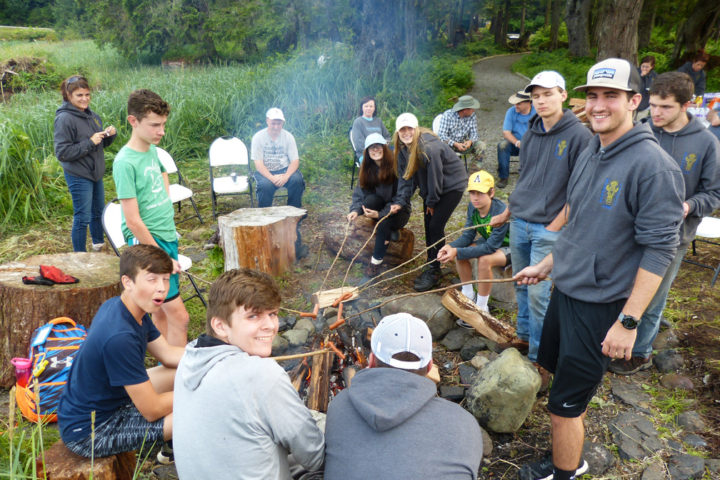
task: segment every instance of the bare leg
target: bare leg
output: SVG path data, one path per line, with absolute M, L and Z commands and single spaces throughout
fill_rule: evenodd
M 179 296 L 169 302 L 164 303 L 162 307 L 158 312 L 154 313 L 152 318 L 155 325 L 167 340 L 169 344 L 184 347 L 187 343 L 187 332 L 189 320 L 189 315 L 181 298 Z
M 147 370 L 147 372 L 153 387 L 157 393 L 173 392 L 174 381 L 176 369 L 168 368 L 164 366 L 157 366 Z M 166 441 L 172 439 L 172 412 L 164 417 L 163 428 L 163 436 Z
M 552 435 L 553 461 L 555 467 L 565 470 L 571 471 L 577 469 L 581 458 L 584 439 L 584 422 L 585 412 L 579 417 L 572 418 L 560 417 L 551 413 Z
M 465 282 L 473 280 L 472 273 L 472 267 L 470 261 L 466 259 L 462 260 L 456 258 L 456 268 L 461 282 Z
M 163 428 L 163 437 L 165 441 L 173 440 L 172 439 L 172 422 L 173 414 L 171 413 L 164 417 Z
M 496 266 L 503 267 L 506 265 L 506 257 L 504 253 L 498 250 L 489 255 L 482 256 L 477 259 L 478 263 L 478 280 L 484 279 L 488 280 L 493 278 L 492 272 L 492 268 Z M 479 296 L 487 296 L 491 293 L 492 283 L 477 283 L 477 290 Z

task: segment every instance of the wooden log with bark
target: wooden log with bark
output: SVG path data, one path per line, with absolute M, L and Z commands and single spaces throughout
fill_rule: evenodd
M 135 452 L 124 452 L 112 456 L 95 458 L 91 469 L 91 460 L 77 455 L 69 450 L 60 439 L 42 455 L 36 459 L 37 470 L 39 473 L 38 478 L 43 478 L 49 480 L 132 480 L 137 460 Z
M 327 412 L 327 408 L 329 400 L 330 369 L 332 365 L 333 356 L 331 352 L 325 354 L 313 356 L 308 390 L 307 391 L 307 407 L 312 410 L 316 410 L 322 412 Z
M 348 232 L 348 237 L 342 249 L 341 257 L 347 260 L 351 260 L 356 255 L 373 231 L 376 221 L 364 216 L 358 216 L 352 223 Z M 391 241 L 383 262 L 390 265 L 398 265 L 409 260 L 412 256 L 415 240 L 413 232 L 404 228 L 399 230 L 399 241 Z M 335 255 L 342 244 L 346 227 L 346 220 L 344 216 L 340 219 L 327 221 L 324 233 L 325 243 Z M 362 263 L 369 263 L 374 247 L 374 239 L 369 241 L 358 258 Z
M 98 253 L 75 252 L 59 254 L 33 256 L 24 260 L 0 265 L 0 386 L 9 387 L 15 382 L 14 369 L 9 360 L 14 357 L 27 357 L 32 333 L 38 327 L 57 317 L 66 316 L 85 326 L 89 326 L 100 305 L 109 298 L 119 295 L 122 289 L 119 278 L 119 260 L 117 256 Z M 39 265 L 50 265 L 58 267 L 65 273 L 79 279 L 79 283 L 49 286 L 39 285 L 26 285 L 22 283 L 22 276 L 39 276 Z
M 225 258 L 225 271 L 241 267 L 245 267 L 264 272 L 274 276 L 278 276 L 289 270 L 295 261 L 295 243 L 297 236 L 296 228 L 297 224 L 305 214 L 306 210 L 288 206 L 261 208 L 244 208 L 218 217 L 219 235 Z
M 455 315 L 467 323 L 473 326 L 480 334 L 497 343 L 505 343 L 510 341 L 515 335 L 515 329 L 511 326 L 487 313 L 479 309 L 476 304 L 456 289 L 450 289 L 442 296 L 442 304 Z

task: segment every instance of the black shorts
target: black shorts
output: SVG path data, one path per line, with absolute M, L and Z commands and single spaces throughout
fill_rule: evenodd
M 570 418 L 579 417 L 586 409 L 609 366 L 611 359 L 602 354 L 602 343 L 608 331 L 616 320 L 626 302 L 624 299 L 609 303 L 591 303 L 573 299 L 554 287 L 544 321 L 537 361 L 542 366 L 555 374 L 548 402 L 548 410 L 555 415 Z

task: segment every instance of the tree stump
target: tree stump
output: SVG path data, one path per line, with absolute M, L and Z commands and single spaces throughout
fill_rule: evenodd
M 377 221 L 363 216 L 358 216 L 351 225 L 340 256 L 348 261 L 352 259 L 371 235 Z M 399 265 L 409 260 L 412 256 L 415 241 L 413 232 L 404 228 L 399 231 L 400 237 L 398 241 L 391 241 L 383 262 L 390 265 Z M 324 231 L 324 239 L 327 246 L 336 254 L 342 244 L 346 227 L 344 215 L 341 220 L 334 220 L 326 223 L 326 227 Z M 374 247 L 374 239 L 371 239 L 364 248 L 358 259 L 365 263 L 369 263 Z
M 9 387 L 15 383 L 14 369 L 10 362 L 12 357 L 27 357 L 32 333 L 38 327 L 57 317 L 66 316 L 85 326 L 89 326 L 97 310 L 104 301 L 120 294 L 122 289 L 119 279 L 119 260 L 117 256 L 98 253 L 75 252 L 61 254 L 33 256 L 19 262 L 13 262 L 0 265 L 0 386 Z M 80 279 L 79 283 L 74 284 L 47 286 L 22 284 L 22 276 L 38 276 L 40 264 L 56 266 L 66 273 Z
M 44 466 L 42 454 L 36 459 L 37 469 L 39 473 L 39 478 L 45 478 L 49 480 L 87 480 L 91 478 L 95 480 L 132 480 L 137 460 L 135 452 L 125 452 L 111 456 L 95 458 L 92 470 L 90 459 L 79 456 L 67 449 L 63 442 L 60 440 L 44 453 Z
M 295 261 L 295 243 L 297 236 L 296 225 L 305 214 L 306 210 L 290 206 L 279 206 L 263 208 L 243 208 L 226 215 L 219 216 L 218 221 L 220 240 L 224 253 L 225 261 L 224 266 L 226 271 L 240 267 L 245 267 L 264 272 L 274 276 L 279 276 L 290 268 Z

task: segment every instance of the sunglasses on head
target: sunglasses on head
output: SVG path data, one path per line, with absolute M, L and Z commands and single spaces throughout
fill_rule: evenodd
M 78 75 L 70 77 L 66 82 L 66 85 L 69 85 L 73 83 L 77 82 L 81 80 L 85 80 L 83 76 Z

